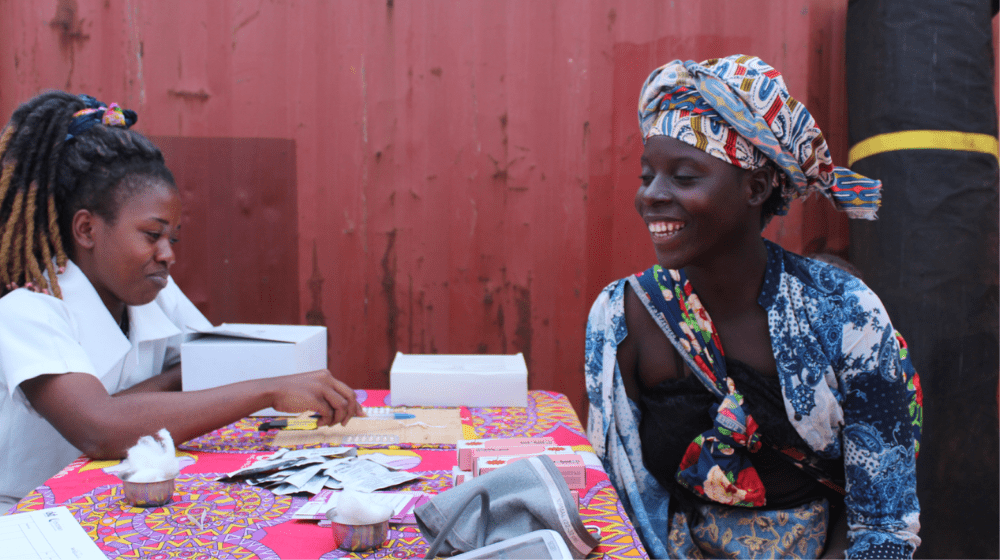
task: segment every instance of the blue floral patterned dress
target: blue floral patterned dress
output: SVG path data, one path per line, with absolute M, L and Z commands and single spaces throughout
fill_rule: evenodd
M 912 414 L 913 384 L 912 366 L 901 358 L 899 341 L 879 298 L 858 279 L 828 264 L 801 257 L 767 241 L 768 263 L 759 303 L 767 312 L 769 331 L 789 421 L 810 448 L 802 451 L 824 459 L 843 459 L 846 479 L 845 498 L 850 543 L 847 558 L 910 558 L 919 544 L 919 507 L 915 487 L 915 459 L 919 424 Z M 626 395 L 617 363 L 617 346 L 627 335 L 624 313 L 624 288 L 627 281 L 639 286 L 635 276 L 613 282 L 595 300 L 588 319 L 585 369 L 589 401 L 588 435 L 651 555 L 658 557 L 683 554 L 671 542 L 677 534 L 672 526 L 686 521 L 669 510 L 670 496 L 644 466 L 638 432 L 641 412 Z M 693 370 L 699 365 L 681 352 Z

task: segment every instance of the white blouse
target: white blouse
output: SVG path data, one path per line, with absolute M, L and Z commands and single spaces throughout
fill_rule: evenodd
M 152 303 L 128 307 L 130 336 L 126 337 L 83 272 L 73 262 L 68 262 L 65 272 L 58 277 L 63 299 L 22 289 L 15 290 L 0 299 L 0 452 L 0 514 L 82 454 L 30 406 L 20 387 L 23 381 L 42 375 L 75 372 L 91 374 L 98 378 L 111 395 L 154 376 L 180 362 L 180 346 L 186 332 L 212 326 L 171 279 Z

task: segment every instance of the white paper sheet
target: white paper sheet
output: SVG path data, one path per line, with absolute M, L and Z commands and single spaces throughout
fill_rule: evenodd
M 393 516 L 389 521 L 401 524 L 411 511 L 418 500 L 426 495 L 421 492 L 407 491 L 401 492 L 382 492 L 369 494 L 369 498 L 372 503 L 388 506 L 393 509 Z M 293 519 L 306 519 L 321 520 L 325 519 L 325 513 L 330 509 L 336 507 L 341 492 L 322 491 L 293 514 Z
M 4 516 L 0 516 L 0 541 L 3 545 L 2 557 L 8 560 L 106 560 L 106 556 L 97 546 L 67 509 L 63 506 L 52 508 Z

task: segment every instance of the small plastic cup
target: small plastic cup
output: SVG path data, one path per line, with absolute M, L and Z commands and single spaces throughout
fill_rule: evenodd
M 377 523 L 356 525 L 341 523 L 334 520 L 336 509 L 327 510 L 326 517 L 330 520 L 335 544 L 340 550 L 355 552 L 364 551 L 379 547 L 386 542 L 388 535 L 389 519 Z

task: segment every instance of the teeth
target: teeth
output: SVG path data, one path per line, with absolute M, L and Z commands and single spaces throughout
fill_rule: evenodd
M 674 233 L 684 227 L 683 222 L 654 222 L 649 224 L 648 228 L 651 233 Z

